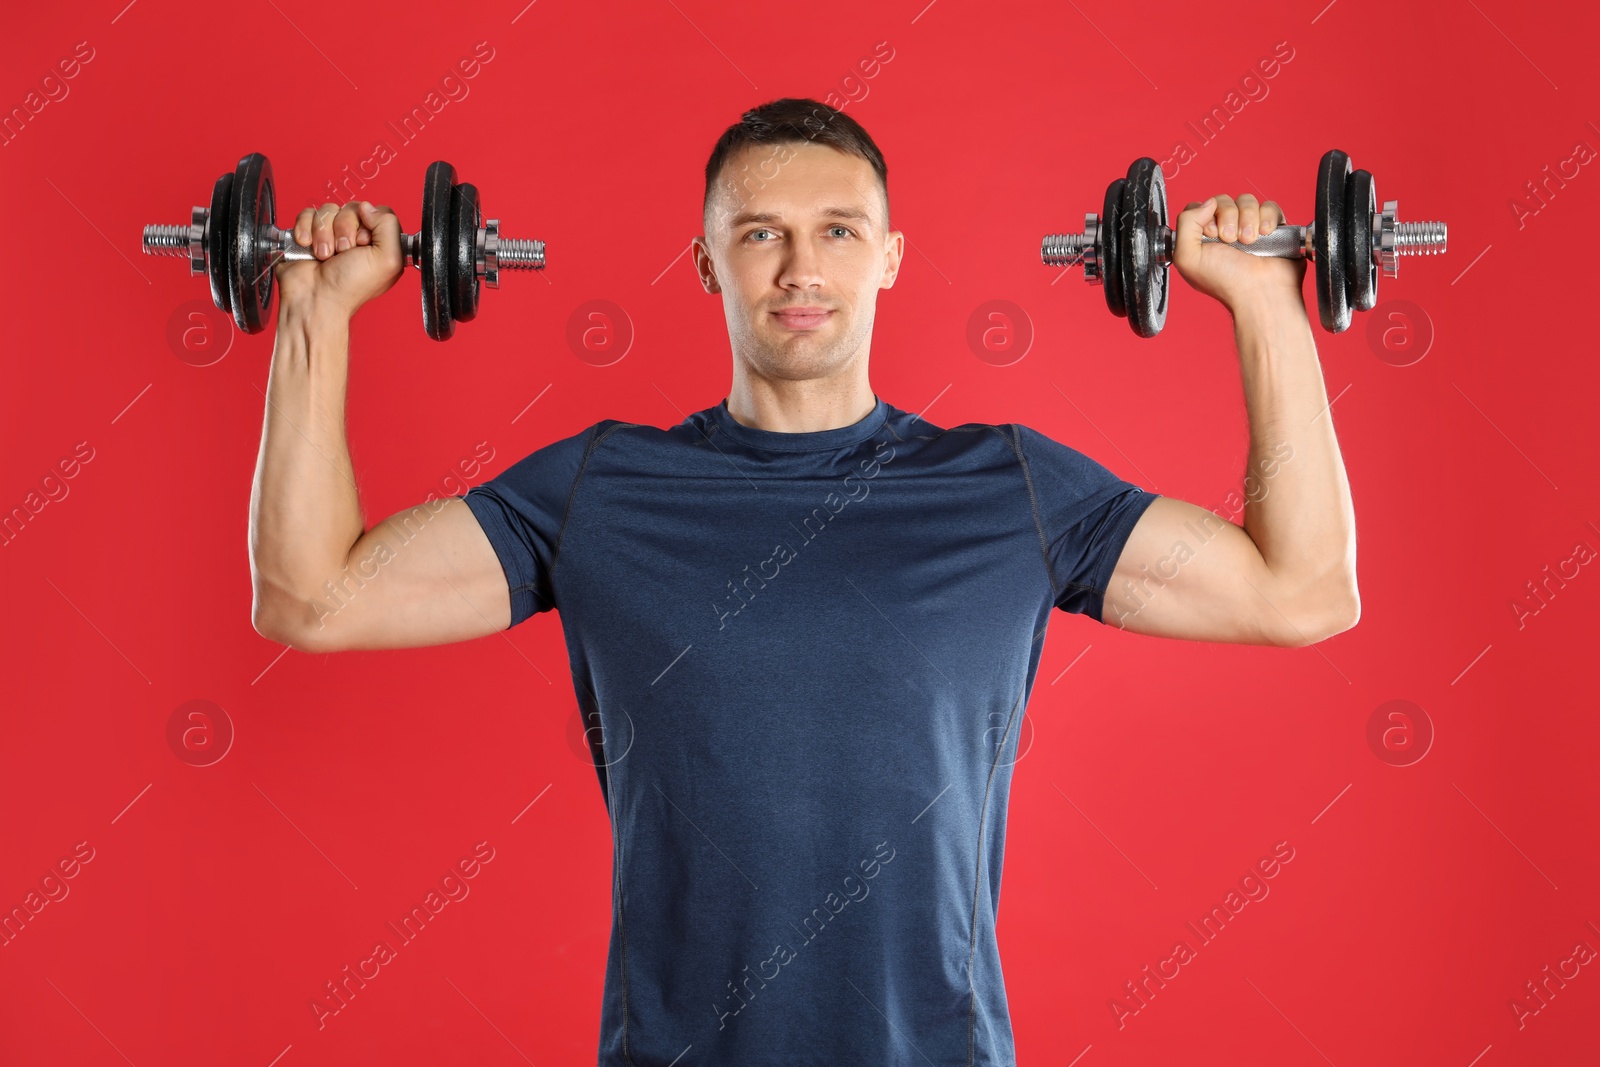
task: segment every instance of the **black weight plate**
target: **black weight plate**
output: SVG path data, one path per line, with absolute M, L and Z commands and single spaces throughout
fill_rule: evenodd
M 451 232 L 451 192 L 455 184 L 455 170 L 447 161 L 430 163 L 425 175 L 419 243 L 422 309 L 425 330 L 430 338 L 441 341 L 449 339 L 454 332 L 450 295 L 450 265 L 453 254 L 453 242 Z
M 270 161 L 261 153 L 252 153 L 241 158 L 234 174 L 228 219 L 230 301 L 235 321 L 241 330 L 253 334 L 264 330 L 273 295 L 274 275 L 259 238 L 274 219 L 274 187 Z
M 1167 310 L 1169 266 L 1158 259 L 1165 246 L 1168 216 L 1164 178 L 1159 164 L 1152 157 L 1141 157 L 1130 166 L 1120 206 L 1120 223 L 1123 290 L 1130 326 L 1138 336 L 1147 338 L 1155 336 L 1164 326 Z
M 1346 249 L 1348 242 L 1345 215 L 1346 184 L 1351 171 L 1349 156 L 1335 148 L 1327 152 L 1320 160 L 1317 179 L 1314 248 L 1319 314 L 1323 327 L 1333 332 L 1341 332 L 1350 326 L 1351 312 L 1348 298 Z
M 1120 223 L 1120 203 L 1127 183 L 1125 178 L 1118 178 L 1108 186 L 1100 219 L 1101 244 L 1099 265 L 1107 306 L 1112 313 L 1120 317 L 1126 317 L 1127 311 L 1122 285 L 1122 265 Z
M 210 204 L 205 245 L 207 268 L 212 298 L 216 307 L 232 314 L 228 261 L 230 205 L 233 176 L 232 172 L 225 172 L 216 180 Z
M 463 183 L 453 187 L 451 199 L 451 211 L 452 255 L 450 264 L 451 280 L 451 314 L 456 321 L 470 321 L 477 314 L 480 292 L 479 276 L 476 269 L 476 246 L 478 230 L 482 220 L 476 187 L 471 184 Z
M 1370 172 L 1359 169 L 1353 171 L 1346 185 L 1345 205 L 1349 301 L 1354 310 L 1370 310 L 1376 303 L 1379 268 L 1373 256 L 1372 239 L 1372 220 L 1377 208 L 1374 180 Z

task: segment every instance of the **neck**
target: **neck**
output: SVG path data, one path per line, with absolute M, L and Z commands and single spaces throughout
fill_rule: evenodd
M 831 379 L 796 380 L 759 378 L 737 373 L 726 400 L 729 413 L 739 423 L 750 428 L 787 433 L 815 432 L 850 426 L 867 417 L 876 406 L 876 399 L 865 373 Z

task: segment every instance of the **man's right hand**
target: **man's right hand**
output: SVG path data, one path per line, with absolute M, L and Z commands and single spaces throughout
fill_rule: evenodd
M 280 260 L 275 267 L 282 306 L 330 306 L 351 315 L 366 302 L 388 290 L 405 270 L 399 222 L 391 208 L 351 200 L 342 206 L 327 202 L 319 209 L 306 208 L 299 213 L 292 232 L 298 245 L 312 248 L 316 259 L 303 261 Z

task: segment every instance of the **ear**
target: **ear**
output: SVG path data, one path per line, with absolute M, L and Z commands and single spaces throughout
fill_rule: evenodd
M 714 263 L 704 236 L 695 236 L 691 244 L 691 255 L 698 275 L 703 287 L 708 294 L 719 294 L 722 290 L 716 277 Z
M 892 230 L 886 234 L 885 251 L 885 266 L 880 288 L 885 289 L 892 288 L 897 277 L 902 260 L 904 247 L 904 236 L 902 231 Z

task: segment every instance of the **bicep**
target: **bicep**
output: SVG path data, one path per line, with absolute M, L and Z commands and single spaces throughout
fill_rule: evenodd
M 370 649 L 418 647 L 474 639 L 509 627 L 511 619 L 509 586 L 501 562 L 475 515 L 461 498 L 448 498 L 398 512 L 369 529 L 353 546 L 342 578 L 325 588 L 312 610 L 307 644 L 313 648 Z
M 1119 556 L 1105 594 L 1102 622 L 1145 635 L 1215 642 L 1274 645 L 1295 643 L 1294 627 L 1277 598 L 1272 575 L 1257 546 L 1243 528 L 1191 503 L 1163 496 L 1152 503 L 1136 523 Z

